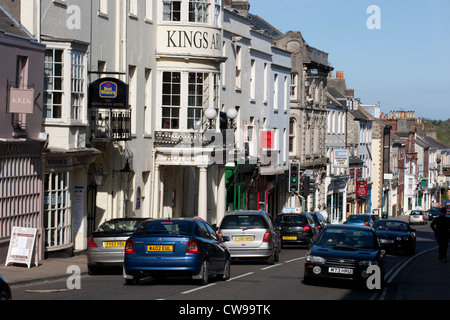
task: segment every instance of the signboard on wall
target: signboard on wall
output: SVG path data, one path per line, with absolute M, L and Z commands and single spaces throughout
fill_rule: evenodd
M 349 166 L 349 154 L 347 149 L 335 149 L 333 150 L 332 159 L 332 166 L 335 168 L 348 168 Z
M 9 112 L 14 113 L 33 114 L 34 100 L 34 89 L 28 89 L 10 88 L 9 95 Z
M 36 253 L 34 249 L 36 238 L 37 233 L 37 229 L 33 228 L 13 227 L 12 233 L 5 265 L 6 267 L 10 264 L 26 264 L 30 269 L 34 252 L 36 256 Z M 38 263 L 37 257 L 35 257 L 35 264 L 37 267 Z

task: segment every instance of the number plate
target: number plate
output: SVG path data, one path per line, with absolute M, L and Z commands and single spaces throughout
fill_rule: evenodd
M 150 252 L 172 252 L 173 250 L 173 246 L 171 245 L 148 245 L 147 247 L 147 251 Z
M 233 236 L 233 240 L 236 241 L 252 241 L 254 240 L 254 236 Z
M 380 239 L 380 242 L 383 243 L 394 243 L 394 240 L 384 239 Z
M 125 247 L 125 241 L 111 241 L 109 242 L 104 242 L 104 246 L 105 248 L 114 247 Z
M 353 274 L 353 269 L 343 268 L 328 267 L 330 268 L 328 269 L 329 273 L 348 274 Z
M 281 239 L 286 240 L 297 240 L 297 236 L 283 236 L 283 238 Z

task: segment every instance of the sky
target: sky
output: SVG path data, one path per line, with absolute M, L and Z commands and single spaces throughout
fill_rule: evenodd
M 251 13 L 258 15 L 282 32 L 299 31 L 308 45 L 328 53 L 329 64 L 337 71 L 343 71 L 347 86 L 355 90 L 355 97 L 360 98 L 363 104 L 380 104 L 381 112 L 398 111 L 415 111 L 416 118 L 424 118 L 434 120 L 446 120 L 450 118 L 450 18 L 450 0 L 275 0 L 249 0 Z

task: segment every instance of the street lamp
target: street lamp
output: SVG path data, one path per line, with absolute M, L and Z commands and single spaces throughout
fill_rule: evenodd
M 131 181 L 132 176 L 134 173 L 134 172 L 130 167 L 129 160 L 127 159 L 126 163 L 124 167 L 124 168 L 119 171 L 120 173 L 121 179 L 123 182 L 127 182 Z
M 93 174 L 96 186 L 103 186 L 105 182 L 108 175 L 108 173 L 104 171 L 102 164 L 101 163 L 97 171 Z
M 227 127 L 234 129 L 234 120 L 236 119 L 237 115 L 237 110 L 235 108 L 231 108 L 227 110 L 226 114 L 227 118 L 229 121 L 229 126 Z

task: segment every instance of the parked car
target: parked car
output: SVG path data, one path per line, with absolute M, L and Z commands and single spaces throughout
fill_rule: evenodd
M 143 277 L 152 277 L 159 278 L 167 276 L 188 276 L 204 285 L 208 283 L 210 275 L 215 275 L 224 280 L 230 279 L 230 254 L 224 242 L 230 239 L 226 237 L 221 238 L 207 222 L 199 218 L 169 218 L 167 219 L 155 219 L 144 222 L 126 242 L 123 272 L 126 284 L 138 284 Z
M 2 277 L 0 275 L 0 300 L 10 300 L 12 299 L 12 295 L 10 287 L 6 280 Z
M 315 212 L 311 214 L 311 215 L 314 221 L 318 231 L 320 232 L 321 231 L 326 227 L 327 223 L 327 222 L 324 216 L 319 212 Z
M 314 235 L 318 233 L 315 223 L 311 214 L 307 213 L 282 213 L 277 216 L 275 223 L 280 229 L 281 242 L 282 246 L 287 245 L 309 245 L 311 242 Z
M 114 267 L 118 267 L 122 268 L 124 256 L 124 252 L 126 241 L 142 222 L 146 220 L 145 218 L 117 218 L 105 222 L 98 227 L 97 230 L 88 237 L 87 256 L 88 274 L 97 274 L 107 268 Z
M 391 249 L 396 250 L 400 249 L 405 251 L 412 256 L 415 252 L 416 244 L 416 236 L 415 229 L 411 229 L 409 225 L 406 221 L 391 219 L 382 219 L 377 222 L 374 226 L 374 230 L 375 230 L 380 240 L 381 246 L 386 249 Z
M 358 225 L 328 225 L 318 236 L 310 250 L 308 250 L 305 259 L 304 280 L 305 284 L 310 284 L 313 280 L 324 279 L 342 279 L 349 280 L 361 283 L 365 283 L 368 277 L 367 268 L 374 265 L 380 267 L 381 277 L 381 285 L 384 279 L 385 261 L 385 250 L 382 249 L 377 235 L 373 229 Z
M 373 227 L 373 226 L 379 219 L 380 218 L 376 215 L 372 214 L 350 214 L 344 224 L 355 225 L 360 225 L 368 227 Z
M 408 217 L 409 224 L 419 223 L 423 224 L 427 224 L 427 219 L 424 211 L 422 210 L 413 210 L 410 212 L 409 219 Z
M 430 221 L 434 219 L 440 214 L 440 210 L 442 210 L 438 207 L 432 207 L 430 211 L 429 212 L 428 216 L 428 220 L 430 220 Z
M 230 241 L 226 243 L 232 258 L 246 259 L 250 258 L 257 259 L 265 259 L 269 264 L 273 264 L 279 261 L 279 255 L 281 248 L 280 228 L 275 226 L 271 218 L 263 211 L 234 211 L 226 213 L 219 227 L 219 234 L 225 237 L 229 237 Z

